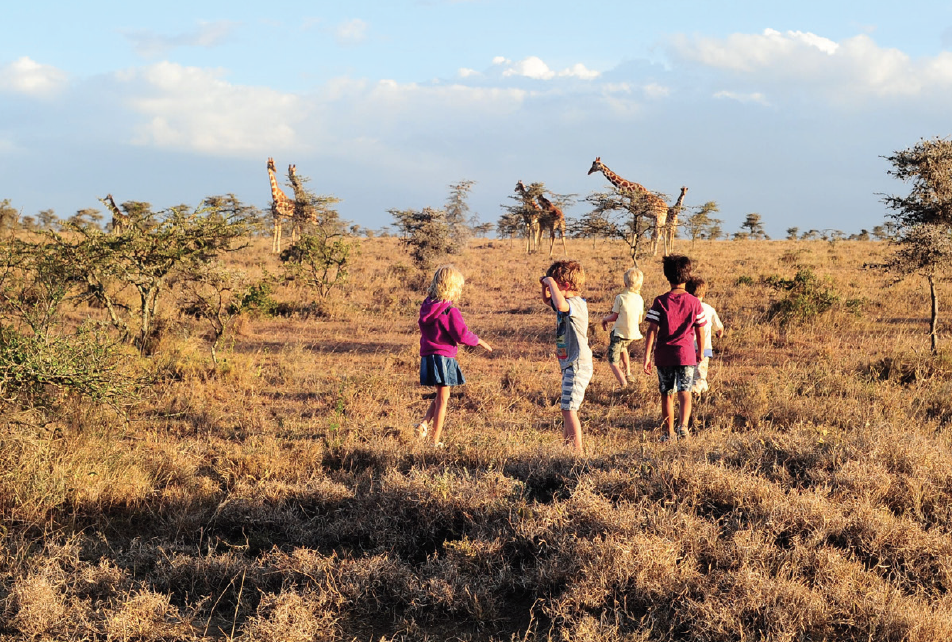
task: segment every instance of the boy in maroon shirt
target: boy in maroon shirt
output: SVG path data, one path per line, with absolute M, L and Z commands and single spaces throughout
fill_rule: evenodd
M 663 256 L 663 272 L 671 287 L 670 291 L 656 298 L 646 315 L 648 326 L 643 369 L 646 374 L 652 373 L 651 356 L 653 351 L 658 374 L 663 419 L 665 431 L 660 440 L 665 441 L 673 437 L 686 438 L 689 434 L 687 423 L 691 413 L 691 390 L 695 367 L 703 357 L 703 345 L 701 329 L 707 322 L 700 300 L 686 291 L 685 286 L 691 275 L 692 265 L 689 257 L 681 255 Z M 678 428 L 674 431 L 674 395 L 676 391 L 679 399 Z

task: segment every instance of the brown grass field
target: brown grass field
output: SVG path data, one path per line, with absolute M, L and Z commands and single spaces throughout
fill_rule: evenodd
M 655 378 L 637 374 L 631 387 L 620 391 L 604 360 L 608 336 L 599 326 L 630 262 L 624 245 L 570 239 L 569 252 L 586 266 L 595 374 L 581 411 L 586 453 L 578 458 L 562 444 L 553 315 L 539 301 L 538 279 L 550 262 L 544 254 L 525 255 L 519 242 L 476 240 L 454 262 L 468 278 L 460 307 L 470 327 L 495 348 L 492 354 L 468 349 L 459 358 L 469 383 L 451 403 L 442 449 L 427 448 L 412 432 L 428 404 L 418 383 L 418 307 L 424 296 L 421 278 L 395 238 L 366 239 L 347 287 L 320 305 L 321 313 L 238 318 L 221 347 L 222 367 L 213 369 L 202 327 L 192 319 L 164 318 L 160 349 L 140 366 L 163 376 L 123 414 L 83 403 L 49 426 L 0 423 L 0 640 L 457 640 L 936 641 L 952 639 L 952 380 L 948 346 L 938 358 L 929 355 L 927 288 L 916 278 L 890 287 L 888 278 L 862 266 L 889 253 L 888 245 L 872 242 L 678 241 L 677 251 L 690 254 L 728 331 L 715 345 L 710 392 L 697 403 L 695 434 L 685 442 L 658 444 L 660 413 Z M 830 282 L 840 299 L 833 309 L 784 328 L 765 313 L 782 294 L 761 283 L 762 276 L 791 277 L 804 266 Z M 264 239 L 229 259 L 255 275 L 278 269 Z M 645 301 L 665 290 L 658 257 L 643 260 Z M 277 288 L 273 298 L 301 309 L 315 298 L 311 291 Z M 634 344 L 633 363 L 640 364 L 642 344 Z

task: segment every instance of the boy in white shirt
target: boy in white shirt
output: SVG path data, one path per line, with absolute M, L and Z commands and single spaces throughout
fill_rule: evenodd
M 712 343 L 712 332 L 719 338 L 723 335 L 724 327 L 715 309 L 710 305 L 704 302 L 707 287 L 705 281 L 699 277 L 692 277 L 686 284 L 687 292 L 697 297 L 701 302 L 707 322 L 702 328 L 703 352 L 703 358 L 696 370 L 692 391 L 697 394 L 705 392 L 709 389 L 707 379 L 709 360 L 713 356 Z
M 636 268 L 631 268 L 624 273 L 623 278 L 626 290 L 615 297 L 611 313 L 603 317 L 601 322 L 603 330 L 608 330 L 608 324 L 614 322 L 614 326 L 610 336 L 610 343 L 608 351 L 608 360 L 610 368 L 621 386 L 626 387 L 631 374 L 630 369 L 629 346 L 633 341 L 643 339 L 639 325 L 644 316 L 644 301 L 640 293 L 644 277 L 642 272 Z

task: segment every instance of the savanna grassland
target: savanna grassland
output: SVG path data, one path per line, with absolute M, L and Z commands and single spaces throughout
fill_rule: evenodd
M 460 361 L 469 383 L 450 408 L 442 449 L 428 448 L 412 431 L 428 404 L 418 383 L 418 307 L 424 296 L 422 280 L 396 239 L 364 239 L 348 284 L 314 309 L 309 291 L 278 286 L 271 295 L 290 315 L 241 314 L 226 333 L 214 368 L 202 326 L 189 318 L 163 317 L 160 344 L 136 366 L 154 374 L 155 383 L 121 411 L 84 402 L 42 426 L 5 420 L 0 429 L 0 635 L 1 639 L 114 640 L 624 640 L 927 641 L 952 639 L 952 459 L 948 425 L 952 415 L 952 359 L 928 354 L 928 289 L 915 278 L 891 287 L 883 274 L 862 268 L 890 252 L 882 242 L 679 241 L 676 249 L 691 256 L 728 331 L 715 345 L 710 391 L 697 405 L 695 432 L 688 441 L 658 443 L 659 406 L 655 378 L 637 374 L 629 388 L 620 391 L 604 360 L 608 337 L 596 321 L 608 311 L 630 261 L 624 244 L 571 240 L 568 251 L 585 265 L 596 371 L 581 411 L 586 453 L 578 457 L 562 444 L 553 315 L 540 302 L 538 280 L 550 260 L 504 241 L 474 240 L 454 262 L 468 278 L 460 306 L 468 323 L 495 351 L 462 351 Z M 824 312 L 768 283 L 809 271 L 829 308 Z M 254 275 L 277 268 L 264 240 L 228 259 Z M 645 300 L 665 291 L 658 258 L 643 260 Z M 74 316 L 102 314 L 102 310 L 77 308 Z

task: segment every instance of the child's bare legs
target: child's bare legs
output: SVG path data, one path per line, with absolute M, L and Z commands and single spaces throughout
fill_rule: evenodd
M 626 388 L 627 384 L 627 379 L 624 373 L 619 365 L 614 363 L 609 363 L 609 367 L 621 386 Z M 624 357 L 621 361 L 625 361 Z
M 674 437 L 674 426 L 673 422 L 674 412 L 674 394 L 662 393 L 661 396 L 661 404 L 663 424 L 662 426 L 665 433 L 669 438 Z
M 583 452 L 582 443 L 582 431 L 580 421 L 576 410 L 562 410 L 563 422 L 563 437 L 566 444 L 572 444 L 576 453 L 580 454 Z
M 424 422 L 432 429 L 428 431 L 434 444 L 439 442 L 446 415 L 450 393 L 450 386 L 436 386 L 436 394 L 424 418 Z
M 679 427 L 687 427 L 692 410 L 692 390 L 678 391 L 679 409 Z
M 621 360 L 624 367 L 625 373 L 627 378 L 631 378 L 630 358 L 627 347 L 621 354 Z

